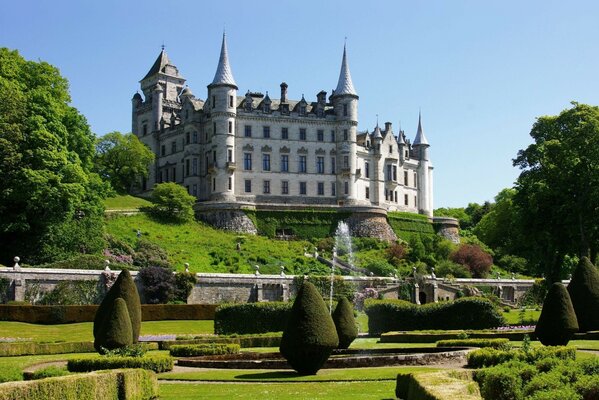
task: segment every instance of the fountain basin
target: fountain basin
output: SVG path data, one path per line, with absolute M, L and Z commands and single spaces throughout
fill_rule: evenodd
M 372 367 L 403 365 L 431 365 L 449 362 L 465 362 L 466 354 L 474 349 L 470 348 L 443 347 L 436 348 L 382 349 L 359 349 L 335 350 L 322 368 L 349 368 Z M 203 368 L 258 369 L 292 369 L 279 352 L 265 353 L 244 352 L 239 354 L 182 358 L 177 361 L 177 365 L 181 366 Z

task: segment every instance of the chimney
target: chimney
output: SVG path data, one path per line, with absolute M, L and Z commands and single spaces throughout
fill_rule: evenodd
M 281 103 L 286 103 L 287 101 L 287 91 L 288 85 L 284 82 L 280 83 L 281 93 L 280 99 Z
M 390 122 L 385 122 L 385 132 L 390 132 L 392 128 L 392 123 Z

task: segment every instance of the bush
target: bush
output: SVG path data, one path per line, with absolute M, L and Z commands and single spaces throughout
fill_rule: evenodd
M 162 220 L 178 222 L 183 222 L 190 221 L 194 218 L 193 205 L 195 204 L 196 198 L 190 195 L 184 187 L 174 182 L 155 184 L 152 193 L 153 206 L 147 208 L 152 215 Z
M 480 246 L 473 244 L 461 244 L 458 249 L 451 254 L 450 259 L 454 262 L 463 265 L 468 268 L 468 269 L 474 278 L 483 278 L 487 277 L 493 262 L 492 256 L 484 251 Z
M 265 302 L 263 303 L 227 304 L 217 307 L 214 320 L 214 325 L 215 333 L 220 335 L 227 334 L 245 334 L 275 332 L 279 332 L 285 329 L 292 304 L 287 302 Z
M 128 313 L 125 301 L 121 298 L 116 298 L 109 317 L 104 320 L 105 324 L 101 338 L 97 338 L 95 345 L 108 350 L 123 348 L 132 344 L 132 331 L 131 320 Z
M 579 327 L 581 332 L 599 330 L 599 312 L 589 312 L 589 310 L 599 310 L 599 272 L 595 266 L 591 263 L 587 257 L 583 257 L 575 270 L 567 289 L 576 315 Z
M 522 380 L 517 371 L 512 368 L 500 367 L 496 367 L 496 368 L 484 370 L 484 374 L 474 374 L 474 379 L 479 383 L 481 394 L 484 399 L 503 400 L 519 400 L 523 398 L 522 393 Z
M 561 387 L 563 388 L 547 390 L 536 392 L 532 396 L 526 399 L 533 400 L 580 400 L 580 395 L 576 391 L 569 387 Z
M 45 264 L 36 265 L 35 268 L 65 269 L 74 269 L 97 270 L 103 270 L 105 266 L 104 263 L 106 258 L 100 255 L 90 254 L 82 254 L 68 259 Z M 120 269 L 127 265 L 116 262 L 111 263 L 111 269 Z
M 43 379 L 51 377 L 64 376 L 69 374 L 69 371 L 64 367 L 50 366 L 45 368 L 35 371 L 29 374 L 24 374 L 23 376 L 24 380 L 32 380 Z
M 599 375 L 595 374 L 589 374 L 581 377 L 574 385 L 576 392 L 580 394 L 583 400 L 594 400 L 599 399 Z
M 444 277 L 451 276 L 455 278 L 469 278 L 473 277 L 468 268 L 460 264 L 453 262 L 449 260 L 443 260 L 436 264 L 435 271 L 436 277 Z
M 577 319 L 567 289 L 560 283 L 554 283 L 549 290 L 544 302 L 543 308 L 536 326 L 535 333 L 539 341 L 545 345 L 557 346 L 558 345 L 566 345 L 572 336 L 578 329 Z
M 94 320 L 93 332 L 95 340 L 94 345 L 97 351 L 100 351 L 105 341 L 105 327 L 108 320 L 112 314 L 116 298 L 122 298 L 126 304 L 131 323 L 132 339 L 132 343 L 137 343 L 139 336 L 141 325 L 141 307 L 138 292 L 129 272 L 127 270 L 123 270 L 104 298 L 97 310 Z
M 213 344 L 219 343 L 230 344 L 238 344 L 241 348 L 256 347 L 278 347 L 282 336 L 282 332 L 271 333 L 261 334 L 239 335 L 224 335 L 218 336 L 208 335 L 192 337 L 194 336 L 185 336 L 177 337 L 177 340 L 173 341 L 164 341 L 160 342 L 160 350 L 169 350 L 172 346 L 179 345 Z
M 54 288 L 48 292 L 43 294 L 35 303 L 42 305 L 75 305 L 98 304 L 104 295 L 104 291 L 100 282 L 93 280 L 85 280 L 81 281 L 59 281 Z
M 146 400 L 158 398 L 158 383 L 156 377 L 152 372 L 140 369 L 126 370 L 102 371 L 85 374 L 79 374 L 22 382 L 12 382 L 0 385 L 0 400 L 26 399 L 31 400 L 64 399 L 90 400 L 101 399 L 133 399 Z
M 144 239 L 137 240 L 137 242 L 133 256 L 133 264 L 141 268 L 153 266 L 159 266 L 167 268 L 171 268 L 166 251 L 157 244 Z
M 142 316 L 142 321 L 179 320 L 211 320 L 215 319 L 215 312 L 218 305 L 208 304 L 141 304 Z
M 188 357 L 201 356 L 214 355 L 237 354 L 240 352 L 240 348 L 239 344 L 211 343 L 209 344 L 183 345 L 174 345 L 169 348 L 171 356 L 180 357 Z
M 516 350 L 504 350 L 488 348 L 484 348 L 470 352 L 467 356 L 467 366 L 473 368 L 480 368 L 493 366 L 513 360 L 522 361 L 529 363 L 533 363 L 539 360 L 549 358 L 557 358 L 563 360 L 574 360 L 576 356 L 576 348 L 570 347 L 557 346 L 555 347 L 541 347 L 530 351 Z
M 408 251 L 405 245 L 400 243 L 392 243 L 386 250 L 386 256 L 389 263 L 396 267 L 398 267 L 403 260 L 404 260 L 406 256 Z
M 401 300 L 367 300 L 365 308 L 368 318 L 369 334 L 376 335 L 388 331 L 434 329 L 483 329 L 492 328 L 503 325 L 505 321 L 494 305 L 489 300 L 482 298 L 462 298 L 454 301 L 417 305 Z
M 174 300 L 182 302 L 187 303 L 188 298 L 197 282 L 196 275 L 192 273 L 188 272 L 180 272 L 175 275 L 174 282 Z
M 174 359 L 167 355 L 147 355 L 143 357 L 137 357 L 101 356 L 97 358 L 76 358 L 68 360 L 67 367 L 70 372 L 87 372 L 108 369 L 133 368 L 140 368 L 153 371 L 157 373 L 167 372 L 173 369 Z
M 148 267 L 142 268 L 138 275 L 138 277 L 142 284 L 145 302 L 149 304 L 165 304 L 172 300 L 173 300 L 175 291 L 174 281 L 175 279 L 172 270 L 157 266 L 150 266 Z
M 34 355 L 59 354 L 72 353 L 77 353 L 94 352 L 94 347 L 92 342 L 73 342 L 51 343 L 21 342 L 0 342 L 0 357 L 11 356 Z
M 322 298 L 312 283 L 306 281 L 300 289 L 291 309 L 286 327 L 281 340 L 280 351 L 291 367 L 301 374 L 315 374 L 327 360 L 333 350 L 340 344 L 333 321 Z
M 464 339 L 444 340 L 440 340 L 436 342 L 436 347 L 477 347 L 484 348 L 488 347 L 496 349 L 506 349 L 509 345 L 509 339 L 500 338 L 498 339 Z
M 332 315 L 333 322 L 334 322 L 339 340 L 339 344 L 338 348 L 343 349 L 347 349 L 358 335 L 357 325 L 354 316 L 354 310 L 352 305 L 346 298 L 342 298 L 338 303 Z

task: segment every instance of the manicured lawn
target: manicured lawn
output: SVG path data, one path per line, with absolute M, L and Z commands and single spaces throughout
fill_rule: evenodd
M 129 195 L 122 195 L 104 199 L 104 205 L 107 210 L 119 210 L 138 209 L 144 206 L 150 206 L 152 203 L 142 198 L 136 197 Z
M 507 312 L 501 312 L 505 318 L 508 325 L 521 325 L 524 319 L 524 325 L 527 325 L 534 321 L 533 325 L 538 319 L 540 315 L 541 310 L 526 309 L 523 315 L 518 309 Z
M 31 324 L 16 322 L 2 321 L 0 324 L 0 337 L 17 338 L 21 338 L 41 342 L 68 341 L 93 341 L 93 322 L 55 325 L 45 325 Z M 141 335 L 174 334 L 210 334 L 214 332 L 213 324 L 213 320 L 184 321 L 154 321 L 142 322 Z
M 22 380 L 22 373 L 23 369 L 29 366 L 40 363 L 73 358 L 92 358 L 98 355 L 95 353 L 74 353 L 70 354 L 41 355 L 29 356 L 5 357 L 0 357 L 0 382 L 15 381 Z
M 303 399 L 344 399 L 360 399 L 367 400 L 394 399 L 395 383 L 394 379 L 389 381 L 365 382 L 323 382 L 318 384 L 308 383 L 280 383 L 258 384 L 220 384 L 198 383 L 188 384 L 160 383 L 160 399 L 165 400 L 174 399 L 179 400 L 194 399 L 252 399 L 269 400 L 292 399 L 296 400 Z

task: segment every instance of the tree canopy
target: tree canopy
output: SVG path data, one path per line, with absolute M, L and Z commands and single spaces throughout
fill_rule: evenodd
M 73 107 L 69 105 L 70 99 L 67 80 L 60 75 L 59 70 L 45 62 L 27 61 L 16 51 L 0 47 L 0 174 L 2 181 L 0 192 L 0 261 L 7 264 L 13 256 L 20 255 L 26 263 L 33 263 L 63 259 L 75 253 L 88 253 L 100 250 L 102 246 L 102 224 L 103 208 L 101 200 L 107 188 L 98 175 L 91 172 L 94 153 L 94 137 L 85 118 Z
M 130 133 L 124 134 L 115 131 L 107 134 L 97 140 L 95 160 L 95 165 L 98 172 L 103 179 L 110 182 L 113 189 L 119 193 L 128 193 L 138 183 L 140 178 L 148 176 L 148 168 L 150 164 L 154 159 L 154 153 L 134 135 Z

